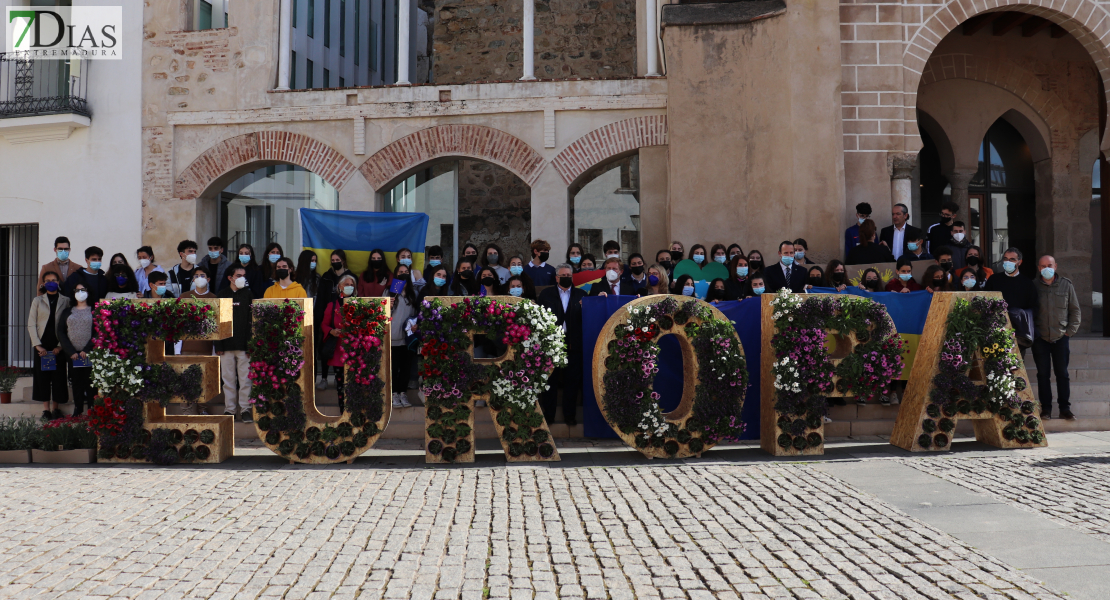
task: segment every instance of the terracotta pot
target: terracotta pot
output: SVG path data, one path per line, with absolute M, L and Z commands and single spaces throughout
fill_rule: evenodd
M 29 450 L 22 450 L 0 451 L 0 463 L 5 464 L 25 464 L 31 462 Z
M 12 392 L 0 392 L 0 404 L 10 404 L 12 397 Z
M 95 462 L 96 456 L 96 449 L 80 449 L 70 450 L 48 451 L 36 449 L 31 451 L 33 463 L 49 463 L 60 464 L 64 463 L 73 464 L 83 464 Z

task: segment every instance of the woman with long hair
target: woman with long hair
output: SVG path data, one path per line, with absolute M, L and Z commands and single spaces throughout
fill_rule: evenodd
M 392 405 L 396 408 L 406 408 L 411 406 L 406 393 L 410 374 L 410 366 L 416 355 L 408 347 L 406 339 L 406 327 L 410 319 L 415 319 L 418 312 L 418 304 L 415 290 L 413 286 L 409 266 L 399 265 L 393 275 L 395 280 L 405 282 L 399 294 L 388 289 L 385 295 L 391 298 L 391 369 Z
M 358 292 L 360 297 L 382 297 L 389 288 L 392 282 L 392 275 L 386 263 L 384 250 L 376 248 L 370 251 L 369 264 L 358 284 Z
M 342 304 L 346 298 L 357 297 L 357 280 L 353 274 L 348 272 L 340 277 L 338 283 L 339 287 L 338 296 L 327 305 L 321 324 L 322 335 L 324 342 L 321 346 L 321 358 L 326 363 L 322 373 L 324 382 L 326 382 L 329 369 L 334 369 L 340 413 L 344 412 L 345 406 L 343 371 L 346 355 L 340 342 L 344 324 L 342 320 Z
M 265 249 L 265 260 L 263 260 L 261 269 L 264 279 L 269 283 L 273 278 L 274 265 L 281 257 L 285 256 L 282 246 L 276 242 L 270 242 Z
M 479 285 L 475 278 L 474 264 L 473 259 L 463 257 L 457 264 L 450 285 L 450 295 L 455 296 L 474 296 L 479 294 Z
M 297 264 L 294 278 L 305 290 L 308 297 L 317 298 L 320 280 L 320 276 L 316 271 L 318 262 L 316 253 L 312 250 L 304 249 L 300 254 L 297 260 Z

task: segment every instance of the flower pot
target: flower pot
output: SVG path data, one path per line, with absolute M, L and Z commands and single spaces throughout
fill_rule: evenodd
M 31 451 L 32 457 L 32 462 L 37 463 L 68 464 L 83 464 L 95 462 L 96 449 L 82 449 L 50 451 L 35 449 Z
M 10 404 L 12 397 L 12 392 L 8 391 L 9 392 L 0 392 L 0 404 Z
M 29 450 L 24 449 L 22 450 L 18 450 L 0 451 L 0 464 L 25 464 L 31 462 Z

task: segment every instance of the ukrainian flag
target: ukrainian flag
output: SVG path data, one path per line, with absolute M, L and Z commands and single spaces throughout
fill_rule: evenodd
M 867 297 L 884 305 L 893 322 L 898 333 L 905 343 L 903 355 L 904 367 L 900 379 L 905 380 L 909 379 L 919 343 L 929 311 L 933 294 L 923 291 L 904 293 L 885 292 L 871 293 L 850 285 L 844 293 Z
M 318 258 L 317 271 L 322 274 L 330 268 L 330 253 L 338 248 L 344 250 L 347 256 L 349 270 L 360 274 L 368 267 L 370 251 L 381 248 L 391 271 L 397 266 L 397 252 L 404 247 L 412 251 L 413 269 L 423 271 L 426 235 L 430 217 L 424 213 L 402 213 L 300 209 L 302 228 L 302 243 L 305 249 L 317 252 Z

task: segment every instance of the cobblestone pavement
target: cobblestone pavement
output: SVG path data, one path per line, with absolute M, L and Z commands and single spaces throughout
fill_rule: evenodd
M 984 493 L 1024 510 L 1039 513 L 1057 522 L 1110 543 L 1110 456 L 1088 455 L 1051 457 L 1019 457 L 1013 456 L 984 458 L 934 459 L 911 459 L 901 461 L 908 465 L 980 493 Z
M 1027 576 L 821 471 L 802 465 L 711 465 L 620 468 L 517 467 L 429 469 L 325 468 L 77 468 L 0 470 L 0 595 L 19 597 L 406 598 L 587 599 L 924 598 L 1061 598 Z

